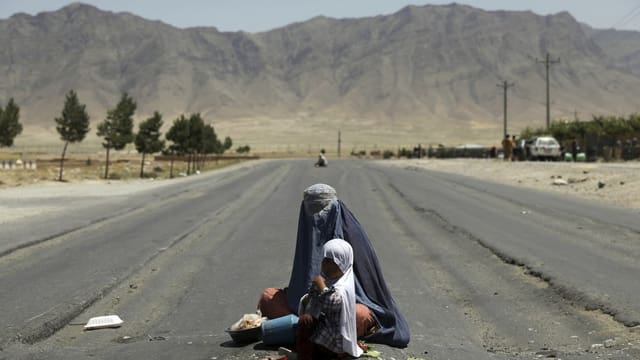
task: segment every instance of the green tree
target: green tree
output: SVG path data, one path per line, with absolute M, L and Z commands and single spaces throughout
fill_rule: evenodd
M 19 114 L 20 108 L 15 103 L 13 98 L 11 98 L 4 109 L 0 106 L 0 147 L 8 147 L 12 146 L 15 138 L 22 132 L 23 128 L 19 121 Z
M 163 124 L 162 115 L 156 111 L 152 117 L 140 123 L 138 133 L 135 138 L 135 145 L 138 152 L 142 154 L 142 159 L 141 163 L 140 176 L 142 179 L 144 176 L 144 170 L 145 154 L 151 154 L 162 151 L 164 147 L 164 140 L 159 139 L 161 135 L 160 130 Z
M 172 144 L 164 148 L 162 151 L 162 154 L 170 157 L 170 172 L 169 177 L 173 179 L 173 170 L 175 158 L 176 154 L 177 156 L 176 145 Z
M 562 143 L 573 138 L 570 134 L 570 123 L 562 121 L 554 121 L 551 125 L 549 131 L 558 142 Z
M 624 118 L 620 117 L 610 117 L 603 123 L 603 129 L 606 135 L 610 136 L 613 141 L 621 139 L 624 135 L 628 133 L 632 130 L 628 123 Z
M 61 117 L 55 118 L 56 125 L 56 129 L 64 143 L 64 145 L 60 161 L 59 181 L 62 181 L 64 161 L 67 149 L 69 143 L 74 143 L 83 141 L 86 135 L 89 131 L 89 121 L 90 117 L 87 113 L 85 105 L 80 103 L 76 93 L 74 90 L 70 90 L 66 96 L 65 103 L 61 115 Z
M 106 156 L 105 179 L 108 178 L 109 166 L 109 155 L 111 149 L 122 150 L 128 144 L 134 141 L 133 126 L 133 116 L 137 107 L 136 102 L 124 92 L 116 108 L 109 110 L 106 119 L 98 125 L 98 131 L 97 135 L 104 138 L 103 146 L 107 151 Z
M 250 151 L 250 146 L 248 145 L 244 145 L 246 146 L 241 146 L 236 149 L 236 152 L 240 154 L 245 153 L 249 153 Z
M 639 133 L 640 131 L 640 114 L 636 113 L 630 115 L 628 120 L 629 124 L 629 125 L 633 130 L 634 133 Z
M 203 133 L 203 146 L 202 151 L 203 155 L 203 159 L 206 159 L 202 162 L 204 166 L 204 164 L 209 154 L 215 153 L 219 145 L 219 142 L 213 126 L 209 124 L 204 126 Z
M 223 149 L 222 153 L 224 153 L 224 151 L 229 150 L 232 146 L 233 145 L 232 140 L 229 136 L 226 136 L 223 145 Z
M 526 127 L 525 129 L 521 131 L 520 136 L 521 139 L 528 139 L 535 136 L 539 136 L 544 134 L 548 131 L 544 128 L 532 128 Z
M 587 148 L 586 140 L 586 136 L 588 132 L 588 122 L 582 121 L 576 119 L 568 124 L 568 139 L 572 140 L 576 140 L 576 141 L 583 149 Z
M 190 116 L 189 121 L 189 136 L 187 142 L 188 155 L 189 155 L 188 163 L 188 167 L 187 174 L 195 172 L 197 163 L 198 154 L 201 154 L 204 146 L 204 132 L 205 126 L 204 121 L 199 113 L 195 113 Z
M 218 155 L 216 159 L 218 160 L 218 159 L 226 150 L 232 146 L 232 142 L 230 137 L 226 137 L 223 143 L 219 140 L 216 140 L 216 145 L 215 150 L 214 152 Z
M 188 144 L 190 131 L 189 130 L 189 120 L 183 115 L 181 115 L 175 119 L 171 127 L 165 136 L 167 140 L 171 141 L 172 143 L 167 149 L 166 153 L 171 156 L 171 166 L 170 177 L 173 177 L 173 165 L 175 156 L 182 156 L 188 153 Z

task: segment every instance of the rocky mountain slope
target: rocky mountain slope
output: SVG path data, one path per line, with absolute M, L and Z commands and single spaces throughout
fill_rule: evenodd
M 122 91 L 128 91 L 138 102 L 140 119 L 159 109 L 168 123 L 181 112 L 199 112 L 236 138 L 269 142 L 285 137 L 299 139 L 299 143 L 343 129 L 362 141 L 383 141 L 390 136 L 421 142 L 468 141 L 494 138 L 502 133 L 502 91 L 496 85 L 504 80 L 517 84 L 509 93 L 510 130 L 517 131 L 525 126 L 544 126 L 545 117 L 544 65 L 535 62 L 548 52 L 562 61 L 551 69 L 553 106 L 552 115 L 556 118 L 590 117 L 593 113 L 627 113 L 639 110 L 640 77 L 637 69 L 640 41 L 629 41 L 630 46 L 615 46 L 618 33 L 601 32 L 594 36 L 568 13 L 540 16 L 530 12 L 489 12 L 462 5 L 407 7 L 391 15 L 354 19 L 335 19 L 319 17 L 263 33 L 225 33 L 210 27 L 181 29 L 125 13 L 114 13 L 75 3 L 57 11 L 35 15 L 17 14 L 0 22 L 0 99 L 15 98 L 22 108 L 22 120 L 27 128 L 53 129 L 53 119 L 61 110 L 65 92 L 72 88 L 78 92 L 82 102 L 86 103 L 94 122 L 102 120 L 107 109 L 114 107 Z
M 600 46 L 607 56 L 613 59 L 615 65 L 625 70 L 640 76 L 640 32 L 634 31 L 620 31 L 611 29 L 603 30 L 592 29 L 590 35 L 599 47 Z

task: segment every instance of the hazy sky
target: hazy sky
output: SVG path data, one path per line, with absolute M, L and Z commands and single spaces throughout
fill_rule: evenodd
M 91 4 L 103 10 L 130 12 L 150 20 L 159 20 L 178 27 L 207 26 L 214 26 L 223 31 L 236 31 L 259 32 L 286 25 L 293 22 L 303 21 L 318 15 L 340 18 L 361 17 L 392 13 L 407 5 L 447 4 L 453 1 L 360 0 L 173 0 L 87 0 L 83 3 Z M 640 2 L 635 0 L 464 0 L 457 2 L 488 10 L 530 10 L 542 15 L 568 11 L 578 20 L 597 28 L 614 28 L 640 31 Z M 34 15 L 40 12 L 56 10 L 72 2 L 63 0 L 0 0 L 0 19 L 5 19 L 18 12 L 23 12 Z

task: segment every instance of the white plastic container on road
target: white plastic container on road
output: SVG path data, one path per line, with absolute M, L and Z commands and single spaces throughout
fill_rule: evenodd
M 103 316 L 90 318 L 86 325 L 84 327 L 85 330 L 89 330 L 105 328 L 110 328 L 119 327 L 124 322 L 119 316 L 115 315 L 109 315 L 107 316 Z

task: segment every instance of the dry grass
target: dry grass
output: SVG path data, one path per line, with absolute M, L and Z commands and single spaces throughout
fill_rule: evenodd
M 231 136 L 234 144 L 229 153 L 235 154 L 235 149 L 239 146 L 250 145 L 252 153 L 270 157 L 298 155 L 303 156 L 314 156 L 323 148 L 332 158 L 337 155 L 338 135 L 340 131 L 341 155 L 347 155 L 352 151 L 391 150 L 395 152 L 401 147 L 411 148 L 420 144 L 424 146 L 443 144 L 448 147 L 468 143 L 474 143 L 490 146 L 499 144 L 502 137 L 501 122 L 495 121 L 495 127 L 484 129 L 451 126 L 444 124 L 440 126 L 428 126 L 429 122 L 423 119 L 412 121 L 389 121 L 385 123 L 379 123 L 372 120 L 360 119 L 311 118 L 303 116 L 278 119 L 266 118 L 219 119 L 214 123 L 216 132 L 220 137 Z M 54 129 L 34 126 L 25 126 L 23 133 L 15 139 L 14 152 L 60 155 L 63 145 Z M 82 143 L 70 145 L 69 153 L 85 157 L 104 152 L 100 139 L 92 131 Z M 135 155 L 137 150 L 130 144 L 123 152 Z M 162 131 L 169 131 L 169 122 Z
M 57 181 L 59 177 L 60 165 L 59 160 L 47 155 L 40 154 L 37 158 L 31 156 L 26 159 L 36 160 L 37 169 L 17 168 L 12 170 L 0 169 L 0 188 L 2 188 Z M 65 159 L 63 175 L 63 181 L 70 182 L 104 181 L 105 165 L 105 159 L 87 157 L 83 159 L 73 158 Z M 141 159 L 137 157 L 118 157 L 109 163 L 109 180 L 131 180 L 140 178 L 140 171 Z M 152 159 L 145 162 L 144 173 L 146 178 L 166 179 L 170 177 L 170 161 L 156 161 Z M 230 159 L 229 160 L 209 161 L 199 170 L 203 172 L 230 165 L 242 160 Z M 175 161 L 173 171 L 173 177 L 180 176 L 180 173 L 186 173 L 187 163 L 180 161 Z M 17 159 L 16 154 L 0 153 L 0 160 Z

